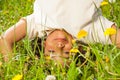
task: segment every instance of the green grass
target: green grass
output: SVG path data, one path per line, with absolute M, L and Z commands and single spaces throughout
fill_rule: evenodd
M 75 60 L 72 62 L 68 69 L 64 68 L 63 69 L 60 65 L 56 65 L 54 61 L 46 61 L 44 57 L 43 58 L 43 54 L 42 50 L 40 53 L 41 55 L 40 59 L 37 59 L 34 54 L 34 52 L 30 45 L 31 42 L 29 40 L 25 39 L 15 44 L 14 51 L 13 50 L 14 57 L 7 62 L 6 63 L 2 62 L 2 55 L 0 56 L 0 60 L 2 63 L 2 65 L 0 65 L 0 80 L 11 80 L 15 75 L 19 74 L 23 74 L 23 80 L 45 80 L 45 77 L 48 75 L 55 75 L 57 79 L 58 80 L 117 80 L 119 79 L 120 80 L 120 63 L 119 65 L 120 59 L 120 49 L 117 49 L 116 46 L 112 45 L 105 45 L 96 43 L 94 44 L 89 44 L 89 46 L 84 48 L 87 52 L 88 56 L 80 54 L 81 56 L 85 58 L 86 62 L 83 66 L 81 62 L 79 62 L 80 66 L 76 66 L 75 64 Z M 31 14 L 33 11 L 33 1 L 35 0 L 0 0 L 0 34 L 1 34 L 8 28 L 17 22 L 21 17 Z M 120 11 L 120 1 L 118 0 L 117 1 L 117 2 L 113 4 L 111 4 L 101 7 L 103 12 L 103 15 L 112 21 L 116 22 L 119 27 L 120 25 L 120 15 L 119 17 Z M 89 47 L 91 50 L 90 52 L 88 49 Z

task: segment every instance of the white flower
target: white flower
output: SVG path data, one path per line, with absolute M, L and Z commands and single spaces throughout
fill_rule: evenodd
M 115 3 L 117 1 L 115 0 L 109 0 L 110 3 Z
M 53 75 L 48 75 L 45 80 L 56 80 L 56 77 Z

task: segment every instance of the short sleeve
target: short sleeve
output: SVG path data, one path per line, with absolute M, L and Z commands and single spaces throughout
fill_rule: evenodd
M 109 36 L 105 36 L 104 33 L 104 32 L 106 29 L 111 27 L 114 23 L 114 22 L 109 21 L 109 20 L 102 16 L 98 16 L 100 17 L 92 22 L 90 22 L 92 23 L 88 25 L 83 29 L 85 30 L 89 33 L 88 34 L 85 40 L 84 39 L 85 43 L 87 39 L 87 43 L 88 42 L 92 43 L 97 42 L 105 44 L 112 44 L 112 43 Z
M 93 0 L 93 1 L 97 7 L 98 9 L 100 6 L 100 5 L 103 0 Z
M 34 39 L 36 37 L 40 37 L 44 36 L 43 32 L 41 32 L 45 29 L 44 28 L 41 24 L 37 24 L 35 23 L 35 19 L 34 14 L 30 14 L 32 15 L 28 15 L 26 18 L 27 22 L 27 35 L 29 39 Z

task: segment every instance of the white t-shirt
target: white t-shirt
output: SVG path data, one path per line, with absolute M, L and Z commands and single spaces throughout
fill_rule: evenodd
M 43 35 L 43 30 L 49 29 L 52 28 L 62 28 L 64 29 L 75 37 L 76 37 L 77 33 L 82 29 L 86 30 L 88 32 L 88 36 L 86 37 L 87 38 L 82 40 L 85 42 L 98 42 L 107 43 L 105 42 L 111 43 L 110 39 L 109 41 L 107 36 L 106 38 L 103 33 L 106 28 L 111 27 L 111 26 L 113 23 L 108 20 L 101 15 L 101 12 L 99 8 L 102 0 L 36 0 L 34 4 L 34 11 L 32 15 L 27 16 L 27 27 L 28 35 L 30 39 L 35 37 L 37 34 L 40 37 L 44 36 Z

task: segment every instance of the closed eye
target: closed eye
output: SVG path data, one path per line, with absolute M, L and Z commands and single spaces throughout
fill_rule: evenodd
M 53 53 L 56 51 L 50 49 L 49 51 L 48 49 L 48 52 Z
M 69 52 L 63 52 L 68 55 L 69 55 Z
M 68 59 L 69 57 L 69 52 L 67 51 L 65 52 L 64 53 L 64 58 Z

